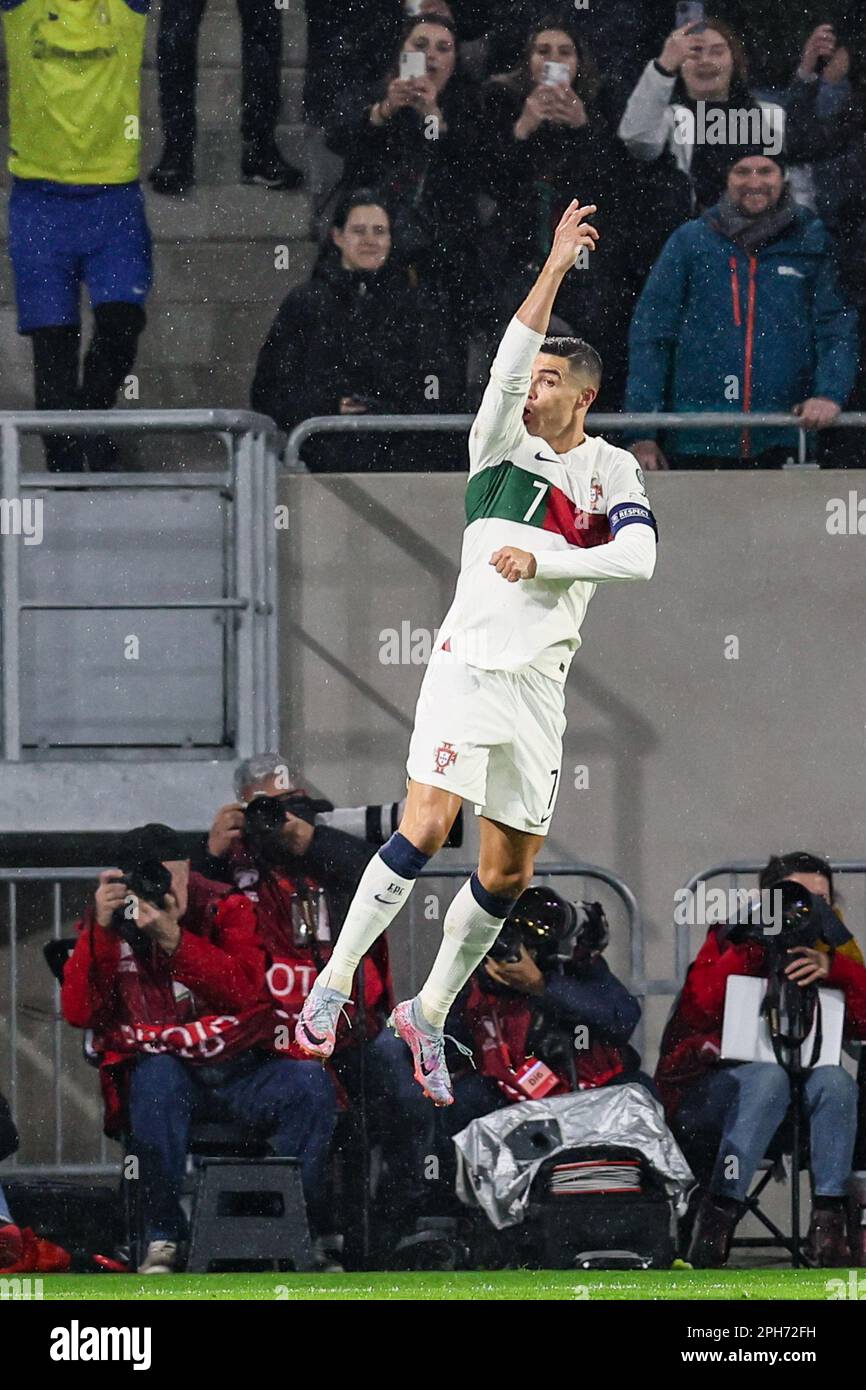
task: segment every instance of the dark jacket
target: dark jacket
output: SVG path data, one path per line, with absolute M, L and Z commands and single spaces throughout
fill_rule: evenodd
M 604 225 L 605 244 L 593 255 L 593 279 L 613 261 L 614 251 L 620 251 L 627 237 L 632 238 L 635 230 L 625 225 L 624 212 L 629 184 L 630 162 L 616 134 L 616 105 L 610 89 L 603 84 L 594 101 L 586 103 L 588 123 L 580 129 L 545 122 L 525 140 L 516 139 L 512 130 L 524 107 L 524 93 L 508 83 L 489 81 L 483 91 L 487 139 L 495 154 L 486 171 L 487 188 L 498 204 L 490 239 L 493 245 L 499 242 L 510 263 L 539 270 L 549 251 L 559 218 L 579 190 L 599 206 L 599 226 Z
M 414 267 L 425 285 L 446 295 L 452 314 L 460 314 L 462 323 L 471 322 L 472 307 L 478 295 L 481 269 L 478 253 L 478 189 L 486 159 L 484 132 L 479 97 L 473 86 L 455 74 L 439 97 L 446 128 L 432 139 L 424 118 L 412 108 L 402 108 L 380 127 L 373 126 L 368 118 L 372 105 L 386 95 L 387 81 L 351 88 L 338 103 L 326 128 L 327 146 L 345 160 L 340 189 L 347 192 L 359 187 L 375 187 L 382 193 L 391 214 L 395 255 Z
M 309 280 L 289 291 L 260 350 L 251 391 L 251 407 L 272 417 L 286 432 L 310 416 L 338 414 L 341 396 L 361 397 L 371 413 L 420 413 L 461 408 L 449 360 L 445 318 L 434 303 L 414 284 L 411 271 L 391 258 L 377 273 L 344 270 L 335 250 L 327 252 Z M 376 458 L 385 440 L 367 434 L 360 445 L 346 436 L 311 441 L 302 451 L 306 463 L 315 466 L 327 456 L 336 467 L 344 460 L 357 467 L 357 454 Z M 438 378 L 438 396 L 428 390 L 431 374 Z
M 446 1032 L 472 1049 L 474 1066 L 479 1074 L 497 1082 L 501 1090 L 513 1100 L 521 1097 L 512 1084 L 514 1074 L 531 1055 L 539 1058 L 558 1076 L 557 1094 L 573 1090 L 575 1081 L 580 1090 L 600 1086 L 623 1074 L 637 1073 L 639 1058 L 628 1042 L 642 1014 L 639 1003 L 601 958 L 560 972 L 546 973 L 544 993 L 537 996 L 493 985 L 483 969 L 476 972 L 459 996 L 446 1025 Z M 587 1028 L 587 1047 L 575 1046 L 575 1029 L 580 1026 Z
M 787 411 L 809 396 L 824 396 L 844 406 L 852 389 L 858 366 L 857 315 L 842 296 L 828 233 L 820 220 L 803 208 L 794 207 L 789 225 L 775 238 L 749 254 L 722 232 L 719 204 L 671 235 L 643 290 L 631 325 L 626 410 L 637 412 L 672 410 L 679 412 Z M 741 438 L 733 431 L 688 431 L 676 436 L 672 448 L 680 454 L 751 458 L 771 446 L 796 446 L 793 430 L 767 428 L 749 431 Z M 651 431 L 640 430 L 640 437 L 651 437 Z

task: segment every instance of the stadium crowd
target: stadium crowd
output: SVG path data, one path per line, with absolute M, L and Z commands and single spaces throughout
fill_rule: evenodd
M 167 825 L 140 826 L 119 838 L 116 867 L 103 872 L 59 968 L 63 1017 L 87 1036 L 86 1054 L 99 1069 L 105 1129 L 138 1164 L 132 1254 L 143 1274 L 181 1269 L 189 1226 L 182 1203 L 192 1125 L 231 1121 L 251 1147 L 298 1159 L 319 1268 L 425 1267 L 465 1249 L 452 1139 L 473 1122 L 523 1102 L 627 1086 L 659 1103 L 696 1179 L 688 1219 L 680 1223 L 681 1252 L 696 1268 L 725 1265 L 758 1164 L 790 1149 L 792 1077 L 781 1063 L 723 1060 L 722 1031 L 726 983 L 731 975 L 771 977 L 772 943 L 738 936 L 733 920 L 710 926 L 665 1027 L 655 1079 L 645 1073 L 631 1039 L 641 1017 L 641 1003 L 607 963 L 610 928 L 600 903 L 570 904 L 547 884 L 528 888 L 518 901 L 495 945 L 461 992 L 446 1023 L 456 1101 L 436 1110 L 416 1083 L 409 1051 L 384 1024 L 395 1001 L 386 936 L 367 955 L 339 1027 L 336 1051 L 328 1064 L 309 1059 L 295 1042 L 294 1024 L 316 977 L 328 960 L 359 878 L 386 834 L 380 807 L 337 811 L 296 785 L 283 754 L 267 752 L 238 765 L 234 801 L 216 810 L 210 830 L 192 849 Z M 818 1266 L 866 1265 L 866 1087 L 840 1065 L 821 1065 L 806 1075 L 802 1099 L 813 1197 L 807 1249 Z M 819 982 L 844 995 L 846 1038 L 866 1039 L 866 966 L 838 905 L 830 865 L 813 854 L 798 852 L 772 857 L 759 878 L 762 891 L 794 884 L 810 893 L 817 924 L 808 941 L 792 951 L 786 971 L 796 986 Z M 63 1251 L 18 1228 L 0 1190 L 0 1270 L 60 1268 Z M 0 1158 L 18 1145 L 12 1115 L 0 1097 Z
M 311 153 L 305 173 L 289 164 L 277 145 L 282 44 L 279 6 L 243 0 L 242 21 L 241 178 L 281 192 L 307 183 L 322 244 L 311 277 L 288 294 L 260 351 L 249 400 L 287 430 L 310 414 L 462 411 L 474 405 L 483 362 L 547 253 L 556 221 L 575 192 L 598 203 L 599 250 L 566 279 L 555 308 L 559 329 L 586 336 L 606 364 L 598 409 L 640 412 L 795 412 L 809 432 L 810 456 L 827 465 L 858 465 L 860 431 L 825 431 L 842 409 L 863 404 L 866 378 L 858 311 L 863 301 L 866 20 L 856 6 L 766 3 L 759 14 L 739 0 L 721 0 L 704 19 L 673 28 L 674 5 L 625 0 L 590 6 L 480 0 L 361 0 L 308 7 L 304 106 Z M 3 0 L 10 83 L 11 160 L 10 241 L 20 332 L 32 338 L 36 408 L 107 408 L 134 364 L 154 269 L 140 175 L 139 98 L 148 0 L 71 0 L 43 14 L 36 0 Z M 195 181 L 197 34 L 205 4 L 162 0 L 157 71 L 165 148 L 149 179 L 156 194 L 182 197 Z M 778 467 L 798 455 L 795 429 L 642 431 L 625 436 L 645 468 Z M 304 457 L 314 469 L 463 467 L 459 448 L 417 449 L 410 438 L 368 436 L 376 443 L 308 443 Z M 49 468 L 111 468 L 117 456 L 109 438 L 54 438 L 47 444 Z M 83 284 L 95 309 L 93 338 L 81 358 L 79 296 Z M 93 59 L 81 84 L 63 83 L 63 63 L 85 52 Z M 108 25 L 118 42 L 93 46 L 98 27 Z

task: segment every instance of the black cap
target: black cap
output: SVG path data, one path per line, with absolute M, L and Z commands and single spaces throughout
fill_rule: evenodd
M 159 823 L 153 823 L 133 828 L 123 835 L 118 846 L 117 861 L 120 868 L 125 872 L 132 871 L 149 862 L 179 861 L 186 858 L 178 833 L 170 827 Z

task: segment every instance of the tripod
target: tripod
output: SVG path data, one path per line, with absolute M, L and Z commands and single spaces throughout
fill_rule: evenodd
M 776 1060 L 786 1071 L 791 1085 L 791 1253 L 793 1266 L 800 1269 L 808 1263 L 802 1254 L 800 1190 L 803 1124 L 803 1090 L 805 1077 L 817 1063 L 822 1045 L 821 1001 L 815 984 L 800 986 L 784 975 L 785 957 L 781 955 L 772 959 L 762 1011 L 765 1015 Z M 815 1035 L 809 1063 L 803 1066 L 802 1049 L 814 1025 Z

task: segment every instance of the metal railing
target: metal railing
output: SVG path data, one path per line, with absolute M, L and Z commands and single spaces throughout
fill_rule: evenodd
M 23 1164 L 15 1154 L 0 1170 L 0 1175 L 37 1177 L 115 1174 L 119 1170 L 120 1156 L 112 1163 L 102 1130 L 101 1107 L 93 1119 L 94 1148 L 98 1146 L 98 1157 L 91 1163 L 66 1162 L 68 1105 L 66 1096 L 71 1086 L 82 1104 L 82 1086 L 74 1080 L 71 1067 L 64 1067 L 63 1035 L 72 1041 L 72 1057 L 80 1058 L 78 1039 L 84 1035 L 62 1022 L 59 987 L 57 980 L 51 981 L 50 1054 L 30 1055 L 30 1065 L 39 1065 L 47 1081 L 34 1106 L 34 1096 L 22 1092 L 21 1071 L 20 989 L 21 983 L 20 926 L 23 913 L 18 889 L 27 884 L 48 887 L 51 897 L 49 939 L 57 941 L 71 930 L 70 913 L 64 913 L 64 886 L 78 884 L 93 886 L 102 869 L 95 867 L 0 869 L 0 888 L 5 884 L 8 945 L 5 991 L 0 988 L 0 1016 L 7 1015 L 4 1040 L 10 1054 L 6 1077 L 0 1072 L 0 1088 L 7 1096 L 25 1143 L 35 1107 L 40 1122 L 50 1126 L 51 1142 L 39 1145 L 44 1152 L 51 1147 L 51 1161 Z M 577 862 L 538 865 L 535 879 L 588 879 L 608 886 L 623 908 L 628 935 L 629 973 L 628 988 L 640 999 L 655 991 L 654 982 L 646 980 L 644 931 L 639 905 L 629 886 L 617 874 L 595 865 Z M 477 866 L 448 864 L 426 868 L 420 876 L 425 879 L 466 879 Z M 413 988 L 420 983 L 418 965 L 418 921 L 409 911 L 409 973 Z M 41 957 L 46 938 L 41 927 L 33 934 L 41 955 L 31 966 L 39 971 L 39 979 L 47 985 L 48 967 Z M 81 1071 L 88 1084 L 88 1098 L 98 1098 L 96 1071 Z M 643 1049 L 643 1019 L 635 1032 L 635 1046 Z M 409 901 L 417 906 L 419 894 Z
M 757 876 L 768 861 L 764 860 L 738 860 L 720 864 L 701 870 L 690 878 L 679 890 L 681 894 L 694 894 L 701 883 L 705 884 L 716 878 L 728 878 L 728 889 L 736 891 L 740 886 L 741 876 Z M 682 987 L 693 953 L 692 934 L 697 926 L 706 932 L 708 924 L 675 923 L 675 965 L 677 989 Z M 862 921 L 866 922 L 866 860 L 828 860 L 834 876 L 857 875 L 860 879 L 864 897 Z
M 663 430 L 690 431 L 708 428 L 738 431 L 763 427 L 788 428 L 798 431 L 797 464 L 806 466 L 808 455 L 807 435 L 814 432 L 805 430 L 798 416 L 782 412 L 756 413 L 700 412 L 684 414 L 670 412 L 648 413 L 602 413 L 588 416 L 591 432 L 644 429 L 653 433 Z M 327 416 L 312 417 L 298 424 L 288 435 L 282 464 L 290 472 L 308 472 L 300 456 L 300 448 L 311 436 L 329 433 L 363 433 L 468 431 L 476 417 L 468 414 Z M 848 412 L 839 414 L 827 429 L 866 427 L 866 412 Z
M 128 489 L 219 491 L 229 503 L 230 517 L 223 533 L 223 596 L 218 598 L 181 598 L 166 601 L 102 600 L 83 603 L 57 598 L 27 600 L 21 597 L 21 536 L 4 534 L 2 548 L 2 757 L 13 763 L 21 760 L 21 614 L 31 611 L 211 610 L 236 617 L 234 623 L 227 623 L 226 706 L 237 755 L 243 757 L 274 742 L 277 704 L 276 579 L 275 548 L 276 463 L 281 437 L 270 418 L 243 411 L 201 410 L 122 410 L 85 412 L 0 412 L 0 446 L 2 450 L 2 496 L 8 510 L 21 502 L 21 492 L 52 490 L 114 491 Z M 163 472 L 65 473 L 20 471 L 22 435 L 91 434 L 95 432 L 218 435 L 226 450 L 226 470 L 211 473 Z

